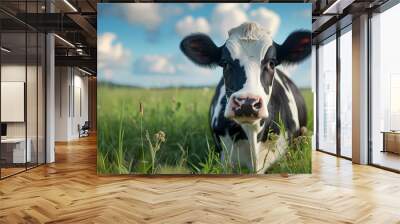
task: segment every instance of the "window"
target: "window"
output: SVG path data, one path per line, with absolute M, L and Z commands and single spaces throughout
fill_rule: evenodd
M 340 39 L 340 154 L 345 157 L 352 158 L 352 37 L 351 26 L 342 32 Z
M 374 15 L 371 19 L 371 77 L 370 81 L 371 93 L 370 102 L 371 138 L 372 144 L 371 159 L 373 164 L 397 170 L 400 170 L 400 105 L 399 101 L 400 89 L 400 64 L 398 58 L 398 54 L 400 51 L 399 39 L 400 41 L 400 34 L 397 29 L 393 29 L 393 27 L 398 27 L 398 21 L 400 21 L 400 5 L 397 5 L 379 14 Z
M 334 35 L 331 39 L 319 46 L 318 51 L 318 97 L 317 101 L 318 107 L 318 149 L 324 151 L 332 153 L 336 153 L 336 83 L 336 40 Z

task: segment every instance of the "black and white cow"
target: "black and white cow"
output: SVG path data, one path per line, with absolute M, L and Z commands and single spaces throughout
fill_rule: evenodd
M 217 47 L 207 34 L 193 34 L 186 37 L 182 40 L 180 47 L 184 54 L 196 64 L 209 67 L 221 66 L 223 70 L 223 77 L 217 87 L 210 109 L 210 120 L 214 139 L 219 150 L 226 149 L 226 154 L 233 163 L 239 163 L 253 169 L 256 173 L 263 173 L 286 152 L 286 144 L 287 140 L 299 135 L 302 129 L 306 126 L 307 114 L 304 100 L 299 90 L 293 82 L 275 66 L 299 63 L 311 54 L 311 33 L 307 31 L 295 31 L 289 35 L 282 45 L 278 44 L 273 41 L 268 31 L 256 23 L 244 23 L 229 31 L 229 37 L 223 46 Z M 271 132 L 277 137 L 272 145 L 270 140 Z M 284 124 L 285 129 L 281 127 L 280 123 Z M 279 133 L 283 129 L 286 133 Z

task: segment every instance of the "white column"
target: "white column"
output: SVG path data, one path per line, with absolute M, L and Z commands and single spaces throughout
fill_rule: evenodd
M 311 62 L 311 84 L 311 88 L 313 95 L 313 105 L 314 111 L 313 115 L 314 124 L 313 129 L 312 144 L 312 150 L 316 150 L 316 122 L 317 116 L 315 108 L 317 107 L 317 102 L 316 93 L 317 89 L 316 80 L 316 63 L 317 65 L 316 56 L 316 46 L 314 45 L 312 45 Z
M 50 33 L 46 35 L 46 163 L 50 163 L 55 162 L 55 146 L 54 142 L 55 130 L 55 45 L 54 34 Z M 54 12 L 54 6 L 51 1 L 46 1 L 46 12 Z
M 46 163 L 51 163 L 55 161 L 55 146 L 54 142 L 55 128 L 55 51 L 54 34 L 47 34 L 46 39 L 46 48 L 47 46 L 46 59 L 47 64 L 46 71 L 46 85 L 47 89 L 46 94 L 46 116 L 47 114 L 46 121 L 46 146 L 47 144 L 46 153 Z
M 352 159 L 354 163 L 363 164 L 368 164 L 368 15 L 361 15 L 360 17 L 353 19 L 352 28 L 352 53 L 353 51 L 352 60 L 352 71 L 353 75 L 352 84 L 352 93 L 353 97 L 352 102 Z

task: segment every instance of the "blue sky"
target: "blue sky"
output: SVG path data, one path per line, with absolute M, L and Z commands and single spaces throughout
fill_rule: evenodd
M 189 61 L 179 50 L 179 44 L 183 37 L 193 32 L 202 32 L 208 34 L 218 46 L 223 44 L 229 29 L 246 21 L 255 21 L 271 30 L 275 42 L 282 43 L 291 32 L 298 29 L 311 30 L 311 4 L 303 3 L 253 3 L 247 4 L 201 3 L 116 3 L 100 3 L 98 7 L 98 80 L 121 84 L 148 87 L 187 86 L 195 86 L 214 85 L 220 80 L 222 73 L 220 68 L 211 69 L 201 68 Z M 289 68 L 283 68 L 300 87 L 309 87 L 311 83 L 311 62 L 309 58 L 300 64 Z

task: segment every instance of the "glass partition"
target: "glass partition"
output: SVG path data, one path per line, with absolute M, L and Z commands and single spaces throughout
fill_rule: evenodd
M 1 61 L 1 121 L 2 127 L 1 152 L 2 166 L 1 175 L 4 177 L 26 170 L 26 163 L 31 161 L 31 152 L 26 139 L 27 128 L 26 123 L 26 93 L 27 87 L 26 82 L 27 72 L 26 59 L 27 61 L 26 32 L 2 32 L 1 37 L 2 54 Z
M 392 27 L 398 27 L 398 21 L 400 21 L 400 5 L 397 5 L 380 14 L 374 15 L 371 20 L 371 77 L 370 82 L 371 92 L 370 103 L 371 139 L 372 143 L 371 158 L 371 162 L 376 165 L 400 171 L 400 101 L 398 96 L 400 95 L 400 64 L 398 58 L 400 50 L 399 39 L 400 41 L 400 33 Z
M 45 65 L 46 55 L 45 48 L 46 40 L 44 34 L 32 27 L 18 20 L 7 14 L 0 12 L 0 45 L 1 49 L 0 64 L 0 90 L 1 95 L 0 100 L 1 141 L 0 148 L 0 177 L 1 179 L 37 166 L 41 164 L 45 163 L 45 91 Z M 0 6 L 6 6 L 15 10 L 19 13 L 37 13 L 43 11 L 43 1 L 21 1 L 17 4 L 1 1 Z
M 336 75 L 337 77 L 336 68 L 336 36 L 333 36 L 324 43 L 320 44 L 318 48 L 318 100 L 318 131 L 317 135 L 318 141 L 318 149 L 327 152 L 336 154 L 336 84 Z
M 39 165 L 44 164 L 46 159 L 45 150 L 46 145 L 45 144 L 45 105 L 46 93 L 45 89 L 46 87 L 45 80 L 46 82 L 45 75 L 45 69 L 46 61 L 45 63 L 46 58 L 45 45 L 46 43 L 45 34 L 41 33 L 38 33 L 38 63 L 37 67 L 38 71 L 37 78 L 37 103 L 38 101 L 37 110 L 37 116 L 38 114 L 37 121 L 37 143 L 38 151 L 37 161 Z
M 27 36 L 27 83 L 26 106 L 27 116 L 27 150 L 31 152 L 30 155 L 30 160 L 27 164 L 28 169 L 37 165 L 38 155 L 38 144 L 37 137 L 38 119 L 37 121 L 38 113 L 37 101 L 38 95 L 37 81 L 38 77 L 38 65 L 37 67 L 38 59 L 38 51 L 37 47 L 38 43 L 38 36 L 36 32 L 28 31 Z

